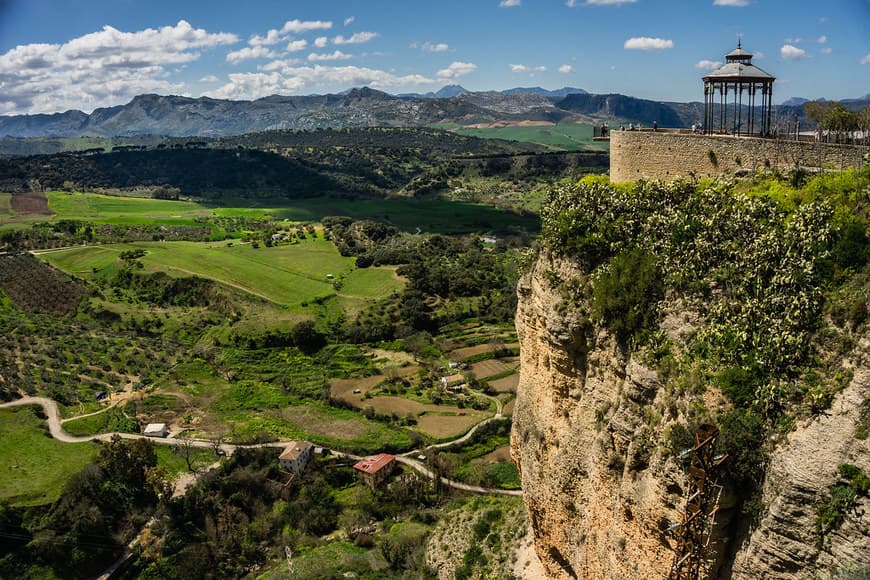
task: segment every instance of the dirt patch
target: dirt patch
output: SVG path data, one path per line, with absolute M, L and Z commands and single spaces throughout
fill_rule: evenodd
M 516 393 L 519 379 L 519 373 L 493 381 L 489 382 L 490 386 L 499 393 L 508 392 Z
M 472 364 L 470 369 L 478 379 L 483 379 L 517 369 L 518 365 L 516 361 L 512 360 L 507 361 L 495 359 L 491 359 Z
M 331 418 L 322 414 L 319 410 L 304 406 L 288 407 L 281 411 L 281 417 L 312 434 L 337 439 L 353 439 L 365 436 L 369 432 L 366 424 L 359 420 L 347 420 Z
M 46 195 L 41 192 L 29 192 L 31 193 L 17 194 L 13 195 L 10 200 L 10 206 L 13 211 L 19 214 L 40 215 L 55 215 L 48 207 L 48 201 Z
M 463 434 L 475 424 L 482 420 L 483 416 L 477 413 L 469 412 L 465 415 L 439 415 L 427 413 L 418 418 L 418 427 L 427 434 L 440 439 L 459 436 Z
M 472 460 L 471 463 L 476 464 L 493 464 L 504 463 L 512 460 L 510 454 L 510 445 L 504 445 L 497 448 L 493 451 L 487 454 Z
M 457 349 L 450 353 L 450 360 L 460 361 L 472 356 L 487 352 L 493 351 L 493 346 L 488 344 L 482 344 L 478 345 Z M 510 349 L 519 349 L 519 343 L 510 343 L 503 345 L 503 348 Z
M 387 378 L 385 375 L 375 375 L 359 379 L 337 379 L 330 382 L 330 393 L 333 398 L 340 399 L 356 405 L 361 400 L 363 395 L 374 388 L 378 384 Z M 353 393 L 358 389 L 361 393 Z
M 414 358 L 410 353 L 393 351 L 382 349 L 373 348 L 368 350 L 378 359 L 385 359 L 395 365 L 409 364 L 414 362 Z
M 514 409 L 515 399 L 514 399 L 505 404 L 502 411 L 503 415 L 509 416 L 513 416 L 512 415 Z

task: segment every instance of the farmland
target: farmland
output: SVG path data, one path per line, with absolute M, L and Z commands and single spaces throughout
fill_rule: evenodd
M 58 497 L 66 479 L 92 460 L 96 452 L 96 446 L 92 444 L 68 444 L 57 441 L 47 436 L 47 428 L 45 422 L 31 406 L 14 410 L 0 409 L 0 467 L 4 475 L 0 479 L 0 502 L 7 501 L 15 505 L 34 505 L 51 503 Z
M 79 220 L 102 224 L 130 225 L 159 223 L 168 226 L 195 226 L 208 225 L 218 232 L 215 218 L 241 218 L 298 222 L 317 222 L 330 215 L 345 215 L 355 218 L 375 218 L 395 225 L 404 231 L 442 233 L 534 231 L 538 228 L 537 217 L 481 204 L 434 199 L 413 199 L 405 197 L 352 199 L 328 196 L 298 199 L 228 199 L 219 206 L 202 201 L 184 201 L 153 199 L 146 190 L 138 194 L 112 195 L 52 191 L 47 194 L 49 208 L 55 215 L 30 215 L 14 212 L 10 205 L 11 194 L 0 192 L 0 229 L 29 227 L 33 223 L 66 220 Z
M 356 269 L 352 258 L 340 256 L 334 245 L 319 237 L 291 245 L 255 248 L 250 244 L 197 243 L 189 242 L 123 244 L 78 248 L 48 252 L 41 257 L 61 269 L 83 278 L 98 278 L 117 271 L 120 253 L 138 250 L 144 251 L 141 261 L 148 272 L 162 271 L 176 277 L 193 275 L 214 280 L 279 305 L 299 309 L 302 303 L 336 294 L 338 285 L 341 298 L 350 301 L 364 300 L 382 296 L 401 289 L 402 282 L 391 268 Z
M 607 142 L 600 143 L 592 140 L 593 128 L 591 124 L 569 124 L 526 125 L 487 126 L 476 127 L 450 126 L 452 131 L 461 135 L 541 144 L 556 150 L 580 151 L 585 150 L 598 150 L 607 151 L 609 147 Z

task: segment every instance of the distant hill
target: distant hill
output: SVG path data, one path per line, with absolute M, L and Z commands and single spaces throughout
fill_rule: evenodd
M 459 85 L 446 85 L 436 92 L 418 93 L 409 93 L 397 95 L 402 98 L 422 98 L 426 99 L 439 98 L 447 98 L 454 97 L 470 91 Z
M 535 87 L 520 87 L 503 91 L 470 92 L 458 85 L 448 85 L 433 94 L 397 96 L 366 87 L 352 89 L 339 94 L 300 96 L 274 95 L 251 101 L 242 101 L 149 94 L 137 96 L 125 105 L 96 109 L 90 115 L 77 110 L 55 114 L 0 116 L 0 137 L 19 138 L 39 137 L 66 138 L 90 137 L 110 138 L 158 135 L 173 137 L 221 137 L 276 130 L 310 130 L 328 128 L 398 127 L 422 127 L 444 124 L 465 125 L 528 121 L 599 123 L 607 119 L 611 124 L 635 122 L 651 125 L 654 120 L 660 127 L 687 127 L 703 118 L 703 103 L 680 103 L 652 101 L 618 94 L 594 95 L 580 89 L 567 87 L 553 91 Z M 804 122 L 802 104 L 777 108 L 776 114 L 792 118 L 796 115 Z M 870 103 L 870 95 L 841 102 L 856 111 Z M 15 143 L 3 142 L 15 151 Z M 62 145 L 53 151 L 66 150 Z
M 571 94 L 588 94 L 587 90 L 571 87 L 565 87 L 555 90 L 548 90 L 537 86 L 535 87 L 518 87 L 501 91 L 500 92 L 507 95 L 511 95 L 519 93 L 528 93 L 546 97 L 565 97 Z

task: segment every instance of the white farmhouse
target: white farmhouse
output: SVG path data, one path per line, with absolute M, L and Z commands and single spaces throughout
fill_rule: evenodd
M 148 423 L 143 432 L 145 436 L 152 437 L 157 437 L 164 438 L 168 436 L 169 432 L 168 426 L 164 423 Z
M 314 447 L 312 443 L 305 441 L 291 441 L 280 455 L 279 462 L 282 468 L 292 472 L 297 475 L 301 475 L 311 456 Z

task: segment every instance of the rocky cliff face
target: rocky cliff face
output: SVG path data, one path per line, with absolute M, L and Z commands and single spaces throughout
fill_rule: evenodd
M 849 386 L 837 397 L 828 413 L 804 424 L 791 434 L 772 456 L 766 479 L 763 496 L 764 512 L 760 522 L 737 556 L 734 565 L 734 578 L 796 579 L 834 571 L 841 572 L 847 577 L 864 578 L 870 569 L 870 499 L 859 497 L 855 511 L 844 522 L 841 528 L 828 535 L 820 547 L 816 525 L 816 511 L 813 507 L 826 500 L 828 487 L 837 482 L 838 465 L 848 463 L 858 466 L 866 473 L 870 470 L 870 441 L 855 438 L 855 430 L 861 407 L 870 397 L 870 372 L 864 360 L 863 368 L 859 368 Z M 870 343 L 865 339 L 859 348 L 865 353 L 870 352 Z
M 537 552 L 550 578 L 666 578 L 673 559 L 669 527 L 680 521 L 685 483 L 683 468 L 665 451 L 664 436 L 668 425 L 678 421 L 692 403 L 690 398 L 664 387 L 657 373 L 636 354 L 624 350 L 607 330 L 589 322 L 588 305 L 565 300 L 564 287 L 584 284 L 585 275 L 573 262 L 544 253 L 520 283 L 516 323 L 521 347 L 521 368 L 511 445 L 513 456 L 520 468 L 522 484 Z M 859 406 L 867 400 L 870 375 L 865 360 L 857 360 L 853 383 L 836 398 L 829 413 L 799 426 L 772 453 L 760 521 L 747 538 L 747 526 L 728 491 L 723 494 L 703 577 L 794 578 L 813 570 L 860 569 L 870 566 L 867 516 L 853 517 L 819 549 L 815 529 L 816 506 L 836 479 L 837 465 L 848 461 L 870 472 L 867 442 L 854 438 Z M 680 304 L 665 302 L 661 328 L 676 347 L 683 346 L 702 318 Z M 713 410 L 726 403 L 710 388 L 701 397 L 706 407 Z

